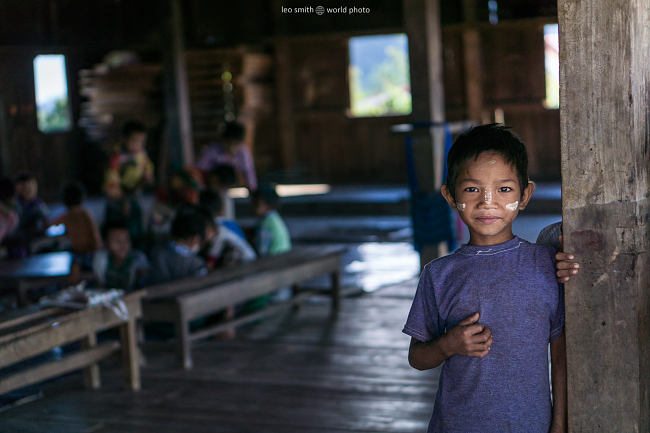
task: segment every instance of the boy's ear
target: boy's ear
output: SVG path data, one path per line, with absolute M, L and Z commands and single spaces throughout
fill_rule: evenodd
M 535 187 L 535 186 L 534 182 L 529 180 L 529 181 L 526 187 L 524 188 L 520 205 L 519 206 L 519 210 L 524 210 L 529 202 L 533 194 Z
M 441 193 L 449 205 L 453 210 L 457 210 L 457 208 L 456 203 L 445 183 L 441 187 Z

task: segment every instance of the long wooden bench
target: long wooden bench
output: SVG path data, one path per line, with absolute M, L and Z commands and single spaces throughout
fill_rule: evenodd
M 339 308 L 340 294 L 341 256 L 345 249 L 338 247 L 298 247 L 287 253 L 261 258 L 254 262 L 242 264 L 232 268 L 217 271 L 202 277 L 184 279 L 147 288 L 147 295 L 143 300 L 143 322 L 169 322 L 174 323 L 178 357 L 185 369 L 192 368 L 191 342 L 203 338 L 222 332 L 227 329 L 252 321 L 271 314 L 290 305 L 296 305 L 318 292 L 322 295 L 323 291 L 299 290 L 297 285 L 306 281 L 328 273 L 331 280 L 331 290 L 326 291 L 332 297 L 332 305 L 335 310 Z M 251 314 L 193 332 L 190 331 L 190 321 L 218 312 L 232 305 L 251 300 L 286 286 L 295 286 L 293 299 L 283 303 L 273 304 Z
M 16 370 L 0 377 L 0 394 L 80 369 L 84 369 L 84 381 L 87 387 L 95 389 L 101 386 L 98 362 L 121 349 L 123 368 L 127 385 L 134 390 L 140 389 L 139 353 L 137 346 L 136 322 L 142 316 L 141 301 L 144 291 L 139 291 L 126 294 L 123 298 L 128 311 L 128 320 L 122 320 L 115 313 L 105 306 L 97 306 L 76 310 L 59 307 L 49 307 L 41 308 L 34 306 L 15 311 L 8 315 L 0 318 L 0 368 L 4 368 L 46 352 L 56 347 L 78 341 L 82 342 L 81 349 L 64 355 L 63 358 Z M 97 332 L 119 326 L 120 334 L 120 341 L 97 342 Z

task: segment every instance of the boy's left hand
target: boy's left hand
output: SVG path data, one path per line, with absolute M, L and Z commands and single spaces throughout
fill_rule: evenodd
M 557 281 L 560 283 L 565 283 L 570 280 L 571 277 L 577 275 L 579 271 L 580 265 L 578 262 L 574 261 L 574 255 L 570 253 L 566 253 L 561 251 L 561 252 L 556 253 L 555 257 L 556 261 L 556 269 Z M 559 239 L 561 246 L 563 243 L 563 238 L 560 234 Z

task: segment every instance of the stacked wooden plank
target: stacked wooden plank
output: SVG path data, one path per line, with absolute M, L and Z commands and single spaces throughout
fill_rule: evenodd
M 88 137 L 93 141 L 102 142 L 119 136 L 123 124 L 129 120 L 137 120 L 143 122 L 148 128 L 155 128 L 159 126 L 163 115 L 162 106 L 162 99 L 161 66 L 157 64 L 131 64 L 122 66 L 112 67 L 106 64 L 100 64 L 89 70 L 81 70 L 79 78 L 80 92 L 86 99 L 81 106 L 80 126 L 86 131 Z
M 242 51 L 238 49 L 216 49 L 214 50 L 193 50 L 187 51 L 185 56 L 189 89 L 194 143 L 194 149 L 198 154 L 207 145 L 218 139 L 221 126 L 228 117 L 235 116 L 238 109 L 242 105 L 243 97 L 243 89 L 237 84 L 237 77 L 241 76 L 242 66 Z

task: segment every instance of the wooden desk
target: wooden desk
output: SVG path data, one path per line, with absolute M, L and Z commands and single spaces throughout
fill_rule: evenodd
M 4 261 L 0 262 L 0 289 L 13 291 L 17 296 L 19 305 L 24 306 L 27 304 L 27 291 L 34 288 L 38 288 L 57 283 L 65 283 L 70 273 L 70 269 L 72 262 L 72 253 L 65 251 L 34 255 L 23 259 Z
M 136 322 L 141 316 L 141 299 L 145 292 L 139 291 L 127 294 L 123 298 L 128 310 L 128 319 L 125 321 L 116 316 L 114 312 L 102 305 L 79 310 L 71 310 L 57 307 L 41 308 L 34 306 L 13 312 L 9 315 L 0 318 L 0 368 L 6 367 L 45 352 L 53 348 L 77 341 L 82 341 L 82 348 L 74 353 L 66 354 L 61 359 L 22 369 L 0 378 L 0 394 L 80 369 L 84 369 L 84 381 L 87 387 L 96 389 L 101 386 L 98 361 L 121 349 L 123 367 L 127 385 L 134 390 L 140 389 L 139 353 L 136 338 Z M 120 327 L 120 341 L 111 341 L 98 344 L 96 333 L 114 327 Z

